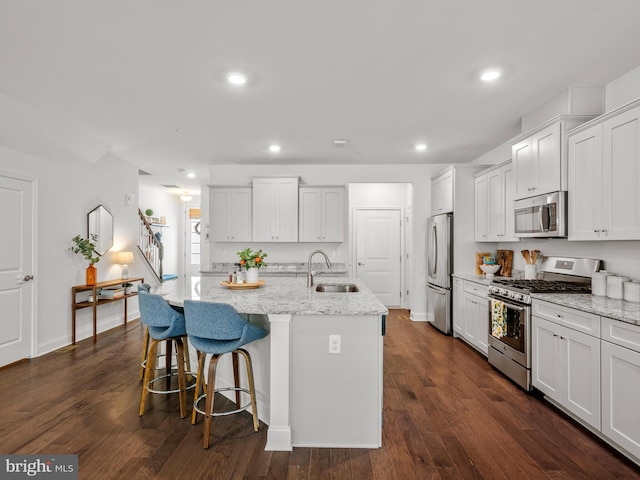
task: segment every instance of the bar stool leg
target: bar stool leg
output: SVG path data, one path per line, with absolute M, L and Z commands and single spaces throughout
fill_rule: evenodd
M 240 385 L 239 380 L 239 368 L 238 355 L 237 351 L 233 351 L 232 354 L 233 373 L 234 377 L 234 386 L 238 389 Z M 236 408 L 241 408 L 240 397 L 240 391 L 236 389 L 235 394 L 236 404 Z
M 146 362 L 148 357 L 149 341 L 150 337 L 149 333 L 149 329 L 147 326 L 144 340 L 143 349 L 141 363 L 139 375 L 139 379 L 142 380 L 144 378 Z
M 185 370 L 184 351 L 184 347 L 182 338 L 175 338 L 176 349 L 178 368 L 178 375 L 179 397 L 180 412 L 181 418 L 185 418 L 186 414 L 186 393 Z
M 191 421 L 192 425 L 195 425 L 197 418 L 196 402 L 199 397 L 202 386 L 204 371 L 203 373 L 206 355 L 205 353 L 198 351 L 198 367 L 196 377 L 195 393 L 194 394 L 192 415 L 192 419 Z
M 145 370 L 145 376 L 143 382 L 141 399 L 139 412 L 139 416 L 143 415 L 145 406 L 145 402 L 148 391 L 148 386 L 150 381 L 154 378 L 155 370 L 155 360 L 157 355 L 157 351 L 158 341 L 153 340 L 150 345 L 147 357 L 147 362 Z M 154 361 L 149 361 L 150 358 Z
M 246 364 L 247 374 L 249 385 L 249 389 L 251 401 L 253 419 L 254 431 L 258 432 L 259 428 L 259 423 L 257 411 L 257 405 L 256 400 L 254 380 L 251 357 L 247 351 L 243 349 L 237 349 L 236 351 L 243 355 Z
M 206 392 L 206 403 L 204 425 L 203 448 L 208 450 L 209 444 L 213 410 L 215 390 L 215 381 L 217 362 L 221 355 L 213 354 L 210 360 L 208 374 L 208 380 Z

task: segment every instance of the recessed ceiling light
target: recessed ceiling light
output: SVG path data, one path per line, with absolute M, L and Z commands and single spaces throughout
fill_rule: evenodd
M 227 78 L 228 82 L 234 85 L 240 86 L 246 84 L 247 80 L 247 76 L 243 74 L 238 72 L 232 72 L 227 75 Z
M 195 178 L 196 176 L 196 174 L 192 172 L 188 172 L 190 173 L 187 173 L 187 177 L 190 178 Z
M 501 76 L 501 71 L 497 69 L 490 69 L 485 71 L 480 75 L 481 80 L 488 82 L 493 81 L 497 79 Z
M 281 151 L 281 146 L 276 144 L 273 144 L 269 146 L 269 151 L 273 152 L 271 153 L 276 153 Z
M 421 152 L 426 150 L 427 149 L 427 145 L 423 143 L 419 143 L 415 145 L 415 150 Z

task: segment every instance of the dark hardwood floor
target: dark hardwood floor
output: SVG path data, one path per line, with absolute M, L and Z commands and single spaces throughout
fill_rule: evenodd
M 89 340 L 42 357 L 0 369 L 0 453 L 78 453 L 80 479 L 379 479 L 585 479 L 612 480 L 640 478 L 640 469 L 540 399 L 517 388 L 488 364 L 486 359 L 460 341 L 440 334 L 428 324 L 410 322 L 407 311 L 393 310 L 388 317 L 385 341 L 383 446 L 379 449 L 332 449 L 294 448 L 293 452 L 264 452 L 267 427 L 262 423 L 259 432 L 254 434 L 249 413 L 214 419 L 210 450 L 202 450 L 202 420 L 194 427 L 188 418 L 180 419 L 177 398 L 152 396 L 143 417 L 138 416 L 140 389 L 138 371 L 143 335 L 141 326 L 134 324 L 102 334 L 95 346 Z

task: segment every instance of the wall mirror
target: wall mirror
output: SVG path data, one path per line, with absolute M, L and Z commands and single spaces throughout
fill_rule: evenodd
M 101 256 L 109 250 L 113 245 L 113 216 L 104 206 L 100 205 L 87 214 L 88 225 L 88 237 L 95 245 L 94 251 Z

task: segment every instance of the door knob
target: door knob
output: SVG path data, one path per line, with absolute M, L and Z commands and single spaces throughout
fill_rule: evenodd
M 359 267 L 360 266 L 364 266 L 365 264 L 361 262 L 358 262 Z
M 34 277 L 31 275 L 25 275 L 22 280 L 26 282 L 31 281 Z

